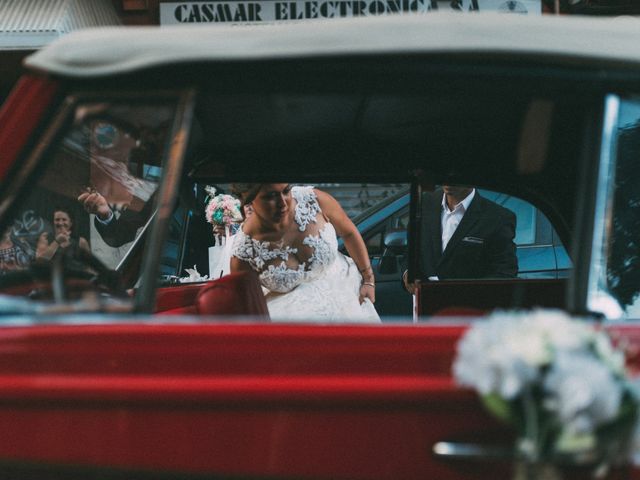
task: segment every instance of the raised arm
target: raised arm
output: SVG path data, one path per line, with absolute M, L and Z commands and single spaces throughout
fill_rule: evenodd
M 59 244 L 55 240 L 49 243 L 48 238 L 48 233 L 44 232 L 39 236 L 37 243 L 36 252 L 36 259 L 50 260 L 53 256 L 59 247 Z
M 315 191 L 322 211 L 335 228 L 337 234 L 343 239 L 346 249 L 350 256 L 354 261 L 362 277 L 362 283 L 360 289 L 360 303 L 366 298 L 370 298 L 371 302 L 375 302 L 375 277 L 371 266 L 367 249 L 363 239 L 357 228 L 349 218 L 340 205 L 332 196 L 325 192 L 316 189 Z

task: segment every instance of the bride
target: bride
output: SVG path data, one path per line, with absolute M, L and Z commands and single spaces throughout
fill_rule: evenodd
M 257 271 L 265 294 L 271 320 L 381 322 L 373 304 L 375 297 L 375 281 L 365 244 L 357 229 L 336 200 L 328 194 L 309 186 L 295 186 L 281 182 L 280 184 L 234 184 L 233 193 L 241 199 L 243 208 L 249 205 L 251 212 L 234 238 L 231 254 L 231 271 Z M 338 252 L 337 234 L 342 238 L 350 258 Z

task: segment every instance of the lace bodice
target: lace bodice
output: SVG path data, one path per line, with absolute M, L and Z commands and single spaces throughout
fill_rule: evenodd
M 323 216 L 313 187 L 293 187 L 291 191 L 294 205 L 294 219 L 299 231 L 306 233 L 302 236 L 294 231 L 286 233 L 282 240 L 277 242 L 259 241 L 245 234 L 242 228 L 236 234 L 232 251 L 232 255 L 246 262 L 259 274 L 262 285 L 270 291 L 284 293 L 291 291 L 302 283 L 319 278 L 336 258 L 338 245 L 335 229 Z

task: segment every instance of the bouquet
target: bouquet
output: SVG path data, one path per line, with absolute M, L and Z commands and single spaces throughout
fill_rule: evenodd
M 238 223 L 242 221 L 242 217 L 240 207 L 240 200 L 230 195 L 224 194 L 220 194 L 216 195 L 216 188 L 206 185 L 205 190 L 208 194 L 206 202 L 205 216 L 208 222 L 214 226 L 214 235 L 216 231 L 215 227 L 224 227 L 227 238 L 229 236 L 230 226 Z
M 231 245 L 230 237 L 231 235 L 231 226 L 236 225 L 243 220 L 240 209 L 240 201 L 231 195 L 221 194 L 216 195 L 216 191 L 214 187 L 208 186 L 204 188 L 208 195 L 206 202 L 205 216 L 208 222 L 213 225 L 214 241 L 214 246 L 209 247 L 209 277 L 213 279 L 228 273 L 230 269 Z M 220 228 L 224 228 L 224 236 L 219 232 Z
M 514 451 L 520 470 L 519 476 L 526 478 L 560 478 L 548 473 L 550 465 L 577 465 L 593 467 L 594 476 L 605 476 L 610 466 L 627 461 L 638 414 L 638 399 L 626 370 L 624 352 L 613 344 L 607 333 L 586 322 L 572 319 L 561 311 L 539 310 L 528 313 L 497 313 L 470 328 L 460 341 L 453 369 L 455 378 L 460 385 L 471 387 L 477 391 L 485 407 L 497 418 L 515 427 L 518 438 Z M 540 473 L 542 464 L 547 473 Z

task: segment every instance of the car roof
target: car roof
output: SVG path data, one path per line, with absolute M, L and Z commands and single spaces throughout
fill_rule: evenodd
M 634 18 L 586 18 L 546 15 L 534 17 L 494 13 L 480 14 L 430 13 L 423 14 L 319 20 L 283 24 L 227 26 L 207 25 L 160 27 L 125 27 L 90 29 L 71 33 L 28 57 L 24 62 L 27 68 L 64 76 L 81 78 L 124 74 L 147 68 L 169 66 L 190 62 L 216 62 L 382 54 L 489 55 L 508 60 L 527 58 L 562 65 L 598 66 L 612 63 L 623 68 L 637 68 L 640 64 L 640 21 Z

